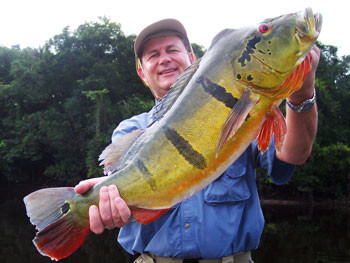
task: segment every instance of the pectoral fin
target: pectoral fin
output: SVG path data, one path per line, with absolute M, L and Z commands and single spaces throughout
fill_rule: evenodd
M 266 151 L 269 146 L 272 135 L 275 134 L 275 145 L 277 150 L 280 151 L 282 147 L 287 128 L 284 117 L 280 110 L 279 110 L 278 106 L 273 106 L 266 119 L 263 124 L 261 129 L 257 136 L 258 146 L 259 149 L 262 153 Z
M 251 97 L 251 93 L 249 89 L 244 89 L 243 93 L 240 98 L 235 104 L 232 109 L 221 130 L 218 143 L 216 154 L 217 155 L 227 141 L 231 139 L 239 128 L 243 123 L 248 115 L 253 106 L 258 102 L 259 99 Z

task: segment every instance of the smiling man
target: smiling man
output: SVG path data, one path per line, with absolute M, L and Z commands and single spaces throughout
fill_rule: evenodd
M 131 214 L 127 205 L 119 195 L 118 189 L 113 185 L 101 188 L 99 206 L 91 206 L 89 212 L 91 230 L 96 233 L 102 233 L 105 228 L 110 229 L 120 226 L 118 241 L 130 254 L 139 256 L 137 262 L 153 263 L 184 262 L 202 263 L 231 262 L 252 262 L 250 251 L 257 248 L 263 228 L 264 222 L 255 181 L 255 169 L 259 166 L 267 170 L 273 181 L 278 184 L 286 183 L 293 174 L 296 164 L 302 164 L 310 154 L 317 127 L 317 111 L 314 98 L 314 81 L 316 68 L 319 60 L 319 49 L 315 46 L 312 51 L 313 59 L 311 72 L 305 80 L 302 88 L 288 98 L 290 106 L 287 110 L 287 123 L 288 129 L 283 149 L 277 153 L 273 145 L 263 154 L 258 151 L 255 143 L 251 144 L 238 160 L 234 163 L 215 181 L 201 191 L 172 208 L 157 220 L 147 225 L 142 225 L 136 222 L 128 222 Z M 135 42 L 135 53 L 138 75 L 149 88 L 155 97 L 157 106 L 176 79 L 195 59 L 185 28 L 178 20 L 167 19 L 156 22 L 145 28 L 138 36 Z M 136 129 L 145 129 L 152 123 L 155 107 L 151 111 L 135 116 L 120 123 L 112 135 L 113 142 Z M 83 181 L 75 187 L 76 193 L 84 193 L 102 178 L 95 178 Z M 308 109 L 298 113 L 299 106 L 308 103 Z
M 150 88 L 154 96 L 157 100 L 161 99 L 169 90 L 171 85 L 175 82 L 176 79 L 184 70 L 186 68 L 193 63 L 194 59 L 193 53 L 186 50 L 184 43 L 178 36 L 161 36 L 149 39 L 143 46 L 142 51 L 139 57 L 141 58 L 140 63 L 142 64 L 138 67 L 137 72 L 139 76 Z

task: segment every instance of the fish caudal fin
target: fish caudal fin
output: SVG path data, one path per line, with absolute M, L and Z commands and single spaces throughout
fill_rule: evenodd
M 89 225 L 84 227 L 79 225 L 74 221 L 72 216 L 68 215 L 51 224 L 41 231 L 37 233 L 36 237 L 34 238 L 33 242 L 38 250 L 42 255 L 48 256 L 52 259 L 58 260 L 67 257 L 80 247 L 85 240 L 86 236 L 90 233 Z
M 24 201 L 28 215 L 32 224 L 35 225 L 38 231 L 33 241 L 36 247 L 41 254 L 56 260 L 64 258 L 68 256 L 76 250 L 84 241 L 90 231 L 88 218 L 85 219 L 80 217 L 72 211 L 70 201 L 75 194 L 73 187 L 63 187 L 61 188 L 49 188 L 40 190 L 30 194 L 24 198 Z
M 170 209 L 158 209 L 154 210 L 141 208 L 135 207 L 130 207 L 131 211 L 134 221 L 136 221 L 142 224 L 148 224 L 154 221 L 169 210 Z
M 283 144 L 285 133 L 286 135 L 287 128 L 283 114 L 281 112 L 277 106 L 273 106 L 272 110 L 269 112 L 267 117 L 263 124 L 261 129 L 257 136 L 258 146 L 259 150 L 263 153 L 266 151 L 269 146 L 273 133 L 275 136 L 275 145 L 277 150 L 280 151 Z

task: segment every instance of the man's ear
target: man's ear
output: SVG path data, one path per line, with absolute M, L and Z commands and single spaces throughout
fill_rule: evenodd
M 137 71 L 137 73 L 138 75 L 146 86 L 149 86 L 147 80 L 140 64 L 138 64 Z
M 140 65 L 137 70 L 138 75 L 143 81 L 145 78 L 145 76 L 141 67 Z
M 190 63 L 193 64 L 193 63 L 196 59 L 196 57 L 193 51 L 189 53 L 189 55 Z

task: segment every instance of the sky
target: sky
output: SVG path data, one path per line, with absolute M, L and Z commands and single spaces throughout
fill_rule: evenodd
M 19 44 L 21 48 L 31 47 L 36 48 L 42 47 L 49 39 L 58 34 L 67 26 L 73 31 L 80 25 L 86 22 L 94 22 L 99 21 L 99 17 L 105 16 L 113 22 L 119 23 L 124 34 L 137 34 L 147 25 L 164 18 L 175 18 L 182 22 L 187 31 L 190 41 L 208 48 L 213 37 L 224 28 L 237 28 L 254 25 L 267 18 L 304 10 L 309 6 L 315 11 L 323 14 L 323 27 L 319 39 L 324 44 L 338 46 L 338 56 L 350 55 L 349 12 L 347 1 L 343 0 L 217 0 L 178 0 L 174 1 L 156 0 L 92 0 L 3 0 L 0 7 L 0 46 L 10 47 Z

